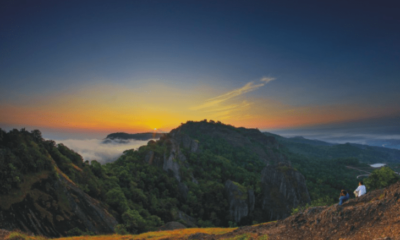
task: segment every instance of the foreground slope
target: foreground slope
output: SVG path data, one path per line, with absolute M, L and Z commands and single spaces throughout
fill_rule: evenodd
M 210 236 L 203 239 L 227 239 L 249 233 L 255 234 L 258 236 L 268 235 L 268 239 L 296 239 L 300 240 L 313 239 L 353 239 L 357 240 L 380 239 L 400 239 L 400 181 L 384 189 L 372 191 L 359 198 L 351 199 L 341 206 L 335 205 L 328 207 L 318 207 L 310 208 L 302 212 L 271 224 L 239 228 L 231 233 L 219 236 Z

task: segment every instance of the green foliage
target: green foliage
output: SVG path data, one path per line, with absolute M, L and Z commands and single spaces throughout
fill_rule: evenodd
M 20 131 L 14 129 L 7 133 L 0 129 L 0 135 L 1 139 L 0 144 L 0 192 L 6 194 L 14 189 L 18 189 L 20 184 L 24 181 L 24 175 L 30 173 L 35 173 L 47 170 L 52 170 L 52 160 L 48 157 L 40 131 L 35 130 L 30 133 L 23 129 Z
M 121 224 L 118 224 L 114 229 L 114 230 L 116 233 L 122 235 L 126 235 L 130 233 L 126 230 L 126 229 L 125 225 Z
M 364 179 L 364 183 L 369 190 L 372 190 L 386 187 L 400 180 L 400 177 L 393 170 L 388 167 L 382 167 L 382 168 L 374 170 L 368 178 Z
M 146 226 L 146 222 L 140 214 L 135 210 L 129 210 L 122 214 L 122 218 L 125 225 L 126 229 L 133 233 L 138 229 L 142 229 Z
M 113 188 L 106 193 L 105 198 L 106 203 L 112 206 L 117 209 L 121 213 L 126 211 L 129 209 L 127 201 L 125 196 L 123 192 L 120 188 Z

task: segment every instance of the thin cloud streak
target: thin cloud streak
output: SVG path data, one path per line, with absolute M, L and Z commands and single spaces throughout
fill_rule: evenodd
M 224 94 L 207 100 L 205 103 L 195 107 L 191 108 L 191 110 L 198 110 L 215 107 L 224 102 L 231 99 L 247 93 L 255 90 L 274 80 L 274 78 L 273 78 L 264 77 L 260 79 L 260 83 L 257 84 L 253 82 L 255 81 L 249 82 L 242 87 L 231 91 Z
M 275 78 L 265 77 L 263 77 L 263 79 L 262 77 L 260 81 L 263 82 L 268 83 L 274 80 L 275 80 Z

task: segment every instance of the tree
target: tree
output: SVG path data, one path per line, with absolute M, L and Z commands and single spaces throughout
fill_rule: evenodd
M 383 167 L 381 168 L 373 171 L 369 177 L 364 180 L 366 187 L 370 190 L 387 187 L 388 186 L 400 180 L 400 177 L 392 170 L 388 167 Z
M 146 226 L 146 222 L 140 214 L 135 210 L 129 210 L 122 214 L 122 218 L 125 224 L 126 229 L 130 232 L 132 233 L 136 233 L 137 231 L 142 229 Z
M 31 133 L 35 141 L 38 142 L 38 143 L 43 141 L 44 139 L 42 137 L 42 133 L 38 130 L 37 129 L 32 131 L 31 132 Z
M 119 210 L 117 211 L 123 212 L 127 211 L 129 209 L 126 198 L 124 194 L 120 188 L 114 188 L 107 192 L 105 196 L 106 203 L 111 205 L 112 206 L 117 208 Z

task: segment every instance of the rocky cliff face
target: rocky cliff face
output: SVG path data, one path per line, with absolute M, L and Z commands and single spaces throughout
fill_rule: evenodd
M 235 222 L 240 222 L 242 218 L 247 217 L 250 212 L 254 210 L 254 206 L 255 198 L 253 190 L 249 190 L 242 186 L 238 183 L 228 180 L 225 183 L 225 188 L 228 196 L 229 206 L 229 213 Z
M 275 166 L 267 166 L 262 171 L 261 184 L 262 182 L 262 208 L 268 217 L 268 220 L 282 219 L 290 215 L 291 209 L 301 205 L 305 205 L 306 203 L 310 203 L 310 199 L 305 180 L 303 175 L 289 166 L 282 164 Z
M 181 166 L 189 166 L 185 155 L 182 151 L 183 148 L 188 149 L 190 152 L 195 153 L 200 151 L 198 142 L 192 139 L 187 135 L 182 133 L 178 130 L 179 131 L 174 130 L 167 136 L 163 136 L 160 140 L 163 146 L 166 146 L 166 150 L 162 152 L 157 153 L 153 151 L 150 151 L 146 154 L 145 161 L 150 164 L 155 165 L 162 167 L 164 171 L 169 172 L 176 178 L 178 182 L 181 182 L 181 174 L 180 172 Z M 149 141 L 148 145 L 157 144 L 153 141 Z M 192 180 L 195 184 L 198 181 L 192 176 Z M 183 190 L 186 187 L 182 187 Z
M 20 229 L 25 232 L 35 233 L 33 234 L 54 237 L 66 236 L 68 231 L 77 228 L 85 232 L 89 231 L 98 234 L 114 233 L 114 228 L 118 223 L 113 216 L 109 214 L 105 205 L 87 195 L 73 183 L 60 173 L 58 177 L 44 174 L 40 178 L 36 178 L 37 181 L 30 187 L 25 196 L 21 196 L 18 201 L 8 206 L 3 204 L 0 211 L 0 228 L 9 230 Z M 16 192 L 2 198 L 2 201 L 11 200 L 15 201 Z

